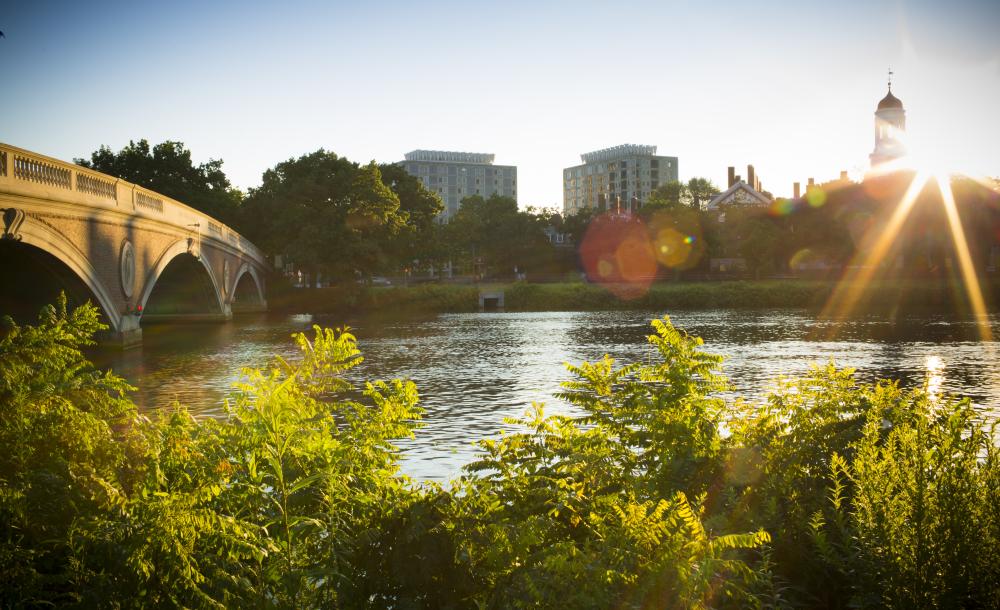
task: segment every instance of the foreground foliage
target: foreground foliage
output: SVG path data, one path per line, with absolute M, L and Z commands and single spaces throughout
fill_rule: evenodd
M 415 484 L 399 473 L 394 440 L 413 435 L 421 413 L 414 384 L 397 380 L 352 388 L 343 375 L 362 360 L 351 333 L 321 329 L 295 337 L 302 358 L 245 371 L 228 404 L 228 418 L 197 420 L 177 405 L 149 419 L 137 413 L 124 380 L 93 369 L 80 352 L 100 325 L 90 305 L 68 312 L 64 303 L 44 309 L 36 327 L 6 324 L 0 346 L 0 541 L 0 606 L 457 608 L 996 607 L 1000 602 L 1000 453 L 969 404 L 886 383 L 859 385 L 850 370 L 820 367 L 803 379 L 782 381 L 763 404 L 726 403 L 718 395 L 728 385 L 720 370 L 722 360 L 664 320 L 653 321 L 652 362 L 619 365 L 609 358 L 576 366 L 560 397 L 575 406 L 578 416 L 550 415 L 534 404 L 512 433 L 481 442 L 481 456 L 452 485 Z

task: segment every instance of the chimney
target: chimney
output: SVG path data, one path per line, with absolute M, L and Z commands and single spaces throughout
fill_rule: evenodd
M 798 182 L 794 182 L 793 185 L 793 197 L 796 199 L 800 198 L 800 183 Z
M 841 171 L 840 174 L 840 180 L 845 182 L 848 181 L 848 172 L 846 171 Z
M 728 166 L 728 187 L 732 187 L 736 181 L 735 170 L 735 166 Z
M 808 180 L 808 186 L 814 186 L 815 184 L 814 178 L 810 177 Z
M 747 169 L 747 182 L 750 187 L 756 189 L 757 187 L 756 182 L 756 178 L 754 169 L 753 165 L 748 164 Z

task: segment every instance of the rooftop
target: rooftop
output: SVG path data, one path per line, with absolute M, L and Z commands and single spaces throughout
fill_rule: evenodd
M 442 162 L 457 163 L 492 164 L 494 160 L 495 155 L 490 153 L 477 153 L 446 151 L 422 150 L 415 150 L 405 154 L 403 158 L 407 161 Z
M 604 161 L 630 156 L 650 156 L 655 155 L 657 148 L 655 145 L 621 144 L 617 146 L 581 154 L 581 158 L 584 163 L 588 163 Z

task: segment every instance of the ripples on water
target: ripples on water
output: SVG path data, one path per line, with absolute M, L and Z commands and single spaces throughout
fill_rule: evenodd
M 366 361 L 351 373 L 352 381 L 406 377 L 417 383 L 425 413 L 424 425 L 414 440 L 402 442 L 405 471 L 416 478 L 446 480 L 474 457 L 473 441 L 498 433 L 504 417 L 521 415 L 532 401 L 545 402 L 550 412 L 569 412 L 570 407 L 551 396 L 569 376 L 562 363 L 598 359 L 606 353 L 621 361 L 647 360 L 652 352 L 645 340 L 656 312 L 537 312 L 517 313 L 448 314 L 407 320 L 363 319 L 350 321 Z M 876 317 L 851 320 L 835 326 L 798 311 L 747 312 L 729 310 L 678 313 L 671 318 L 678 327 L 705 339 L 707 350 L 727 356 L 724 369 L 738 394 L 759 399 L 777 376 L 803 374 L 812 363 L 824 363 L 832 358 L 838 365 L 857 368 L 860 379 L 891 378 L 908 386 L 921 385 L 929 374 L 935 391 L 966 394 L 991 418 L 1000 414 L 1000 372 L 996 372 L 997 343 L 977 341 L 974 321 L 926 317 L 891 320 Z M 134 398 L 144 411 L 162 408 L 177 400 L 204 415 L 221 416 L 223 399 L 244 366 L 261 366 L 275 355 L 295 358 L 297 351 L 288 336 L 313 325 L 343 326 L 344 320 L 305 316 L 277 318 L 262 316 L 219 325 L 145 327 L 143 347 L 118 354 L 97 354 L 98 364 L 115 369 L 139 388 Z M 996 316 L 990 319 L 995 335 L 1000 329 Z M 836 340 L 826 339 L 836 329 Z

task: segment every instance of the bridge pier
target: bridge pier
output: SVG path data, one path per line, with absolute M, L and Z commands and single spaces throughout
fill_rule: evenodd
M 96 339 L 99 345 L 105 347 L 127 349 L 141 346 L 142 340 L 142 330 L 139 323 L 139 316 L 132 314 L 126 314 L 121 317 L 118 330 L 111 329 L 98 333 Z

